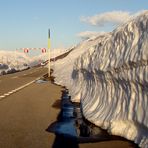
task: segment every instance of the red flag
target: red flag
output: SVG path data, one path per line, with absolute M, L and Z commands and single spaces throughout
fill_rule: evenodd
M 24 49 L 24 53 L 28 53 L 30 51 L 27 49 L 28 48 Z
M 46 48 L 42 48 L 42 53 L 46 53 Z

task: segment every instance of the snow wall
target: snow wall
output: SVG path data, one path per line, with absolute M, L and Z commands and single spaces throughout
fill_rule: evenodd
M 125 24 L 119 27 L 112 32 L 99 36 L 95 38 L 84 41 L 75 47 L 75 49 L 65 58 L 60 60 L 55 63 L 54 76 L 56 77 L 55 81 L 59 84 L 66 86 L 70 91 L 72 97 L 72 101 L 81 102 L 83 113 L 86 119 L 98 126 L 104 129 L 108 130 L 108 132 L 114 135 L 118 135 L 124 137 L 137 143 L 141 147 L 148 147 L 148 11 L 143 12 L 143 13 L 129 21 Z

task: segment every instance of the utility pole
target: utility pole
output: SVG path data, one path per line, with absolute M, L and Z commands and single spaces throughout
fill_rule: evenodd
M 50 77 L 50 28 L 48 31 L 48 61 L 49 59 L 48 64 L 48 77 Z

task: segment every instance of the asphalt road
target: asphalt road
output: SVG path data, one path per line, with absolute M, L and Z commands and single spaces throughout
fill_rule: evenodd
M 8 92 L 21 86 L 39 77 L 46 73 L 47 73 L 47 68 L 39 67 L 38 68 L 34 68 L 20 72 L 15 73 L 13 74 L 3 75 L 5 76 L 0 76 L 0 96 L 6 93 L 8 93 Z
M 52 148 L 56 141 L 56 137 L 53 133 L 48 133 L 46 130 L 51 123 L 57 120 L 57 117 L 61 109 L 53 107 L 56 101 L 61 98 L 61 92 L 62 88 L 58 86 L 54 85 L 47 81 L 48 82 L 37 84 L 39 83 L 34 83 L 24 88 L 19 91 L 8 96 L 4 99 L 0 99 L 0 148 Z M 29 70 L 13 74 L 2 76 L 0 78 L 0 95 L 2 95 L 33 80 L 48 72 L 46 68 L 35 68 Z M 117 147 L 126 148 L 132 148 L 136 147 L 131 143 L 127 141 L 115 140 L 111 141 L 92 143 L 87 143 L 77 145 L 81 148 L 119 148 Z M 59 148 L 58 146 L 53 148 Z
M 23 89 L 5 98 L 0 101 L 0 148 L 51 148 L 54 141 L 54 134 L 49 134 L 46 130 L 51 123 L 56 120 L 56 118 L 60 110 L 50 107 L 54 104 L 55 100 L 59 99 L 61 96 L 61 88 L 52 84 L 48 81 L 49 82 L 39 84 L 35 83 L 34 83 Z M 40 72 L 38 71 L 42 70 L 40 68 L 38 69 L 33 69 L 22 73 L 14 74 L 19 77 L 18 80 L 12 79 L 13 77 L 15 75 L 7 76 L 3 77 L 1 84 L 5 84 L 7 81 L 10 85 L 8 89 L 12 89 L 17 83 L 18 86 L 17 82 L 21 81 L 21 85 L 27 81 L 31 80 L 37 77 L 45 71 L 47 69 L 42 69 L 44 71 Z M 27 75 L 23 77 L 23 73 L 26 74 L 27 72 Z M 14 83 L 8 82 L 10 81 L 11 79 Z M 31 75 L 30 72 L 34 72 Z M 7 91 L 5 90 L 3 88 L 3 91 Z M 2 89 L 1 85 L 0 90 Z M 25 79 L 25 80 L 21 80 L 21 79 Z

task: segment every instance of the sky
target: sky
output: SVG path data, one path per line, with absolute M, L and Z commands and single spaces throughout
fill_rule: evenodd
M 49 28 L 51 32 L 51 49 L 64 48 L 68 48 L 79 43 L 83 39 L 87 38 L 98 33 L 102 33 L 111 31 L 118 25 L 125 22 L 132 15 L 140 11 L 144 10 L 148 10 L 148 0 L 0 0 L 0 50 L 15 50 L 21 48 L 39 48 L 43 47 L 47 48 L 48 32 Z

